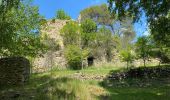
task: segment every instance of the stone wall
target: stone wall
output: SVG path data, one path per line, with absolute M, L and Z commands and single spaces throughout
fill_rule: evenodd
M 0 61 L 0 86 L 11 85 L 22 85 L 29 80 L 30 72 L 30 65 L 29 60 L 25 59 L 27 58 L 19 57 L 10 57 L 8 58 L 1 58 Z
M 49 39 L 49 42 L 51 38 L 55 44 L 56 42 L 59 46 L 59 50 L 50 50 L 54 48 L 49 49 L 45 54 L 44 54 L 40 57 L 35 58 L 35 60 L 33 62 L 33 73 L 35 73 L 44 72 L 50 70 L 51 68 L 60 69 L 65 69 L 67 65 L 67 62 L 66 61 L 63 53 L 64 49 L 63 38 L 60 32 L 60 31 L 63 27 L 68 21 L 69 20 L 59 20 L 57 19 L 53 21 L 49 20 L 47 23 L 47 26 L 41 30 L 42 34 L 43 35 L 47 35 Z

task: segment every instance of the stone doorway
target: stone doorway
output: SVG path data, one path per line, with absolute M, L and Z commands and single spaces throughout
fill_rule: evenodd
M 94 63 L 94 59 L 96 59 L 92 56 L 91 56 L 87 58 L 88 66 L 92 66 Z

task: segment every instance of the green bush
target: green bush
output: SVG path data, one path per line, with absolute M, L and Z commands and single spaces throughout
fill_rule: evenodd
M 70 16 L 66 14 L 64 10 L 61 9 L 57 11 L 56 14 L 56 18 L 62 20 L 70 20 L 72 18 Z
M 88 50 L 81 50 L 81 48 L 75 45 L 68 45 L 65 50 L 64 54 L 67 60 L 69 67 L 75 69 L 81 69 L 82 65 L 81 67 L 82 63 L 82 60 L 86 58 L 87 58 L 88 54 Z
M 79 45 L 80 43 L 80 35 L 79 30 L 80 32 L 80 28 L 78 24 L 79 23 L 77 23 L 73 21 L 71 21 L 67 22 L 67 23 L 60 31 L 63 38 L 63 41 L 65 46 L 70 45 Z

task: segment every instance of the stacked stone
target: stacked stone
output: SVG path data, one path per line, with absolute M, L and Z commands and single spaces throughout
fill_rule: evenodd
M 29 60 L 25 59 L 27 58 L 19 57 L 10 57 L 8 58 L 4 58 L 0 59 L 0 86 L 11 85 L 22 85 L 29 80 L 30 70 L 30 65 Z

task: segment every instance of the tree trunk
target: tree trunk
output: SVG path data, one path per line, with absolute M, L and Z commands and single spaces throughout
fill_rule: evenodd
M 144 63 L 144 67 L 146 67 L 146 61 L 147 60 L 143 59 Z
M 127 60 L 127 71 L 129 68 L 128 69 L 129 66 L 129 62 Z
M 161 58 L 159 61 L 159 68 L 161 65 Z

